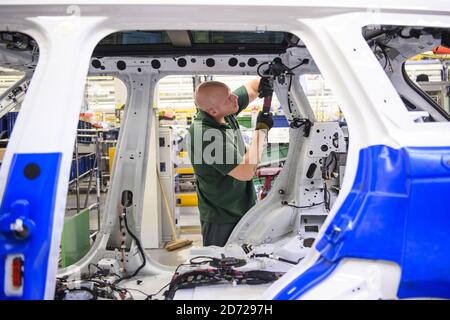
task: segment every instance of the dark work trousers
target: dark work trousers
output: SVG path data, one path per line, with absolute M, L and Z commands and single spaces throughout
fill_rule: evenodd
M 211 223 L 201 221 L 202 234 L 203 238 L 203 246 L 211 246 L 211 245 L 223 247 L 226 243 L 229 237 L 237 223 L 227 223 L 223 224 Z

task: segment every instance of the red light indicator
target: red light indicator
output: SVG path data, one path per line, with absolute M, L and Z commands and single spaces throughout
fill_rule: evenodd
M 22 275 L 23 277 L 22 270 L 23 262 L 22 258 L 18 257 L 17 257 L 12 260 L 12 284 L 13 288 L 21 288 L 22 286 Z

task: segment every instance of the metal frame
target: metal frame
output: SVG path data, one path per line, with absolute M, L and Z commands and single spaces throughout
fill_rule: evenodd
M 100 134 L 107 130 L 93 129 L 77 129 L 77 137 L 75 141 L 74 147 L 76 163 L 76 177 L 69 182 L 69 186 L 75 182 L 76 201 L 77 205 L 75 208 L 66 208 L 66 210 L 75 210 L 78 212 L 87 208 L 91 209 L 96 208 L 97 210 L 97 231 L 90 236 L 93 237 L 100 231 L 101 223 L 100 219 L 101 215 L 100 210 L 100 194 L 102 186 L 101 181 L 102 172 L 101 169 L 101 160 L 100 145 L 101 141 Z M 88 155 L 95 154 L 94 167 L 80 175 L 78 161 L 79 158 L 78 137 L 89 137 L 94 139 L 95 148 L 95 152 Z M 80 204 L 80 179 L 87 175 L 89 173 L 89 180 L 85 199 L 83 207 Z M 88 206 L 90 191 L 92 188 L 92 182 L 95 171 L 96 202 L 95 202 Z M 79 132 L 84 132 L 80 136 Z M 86 132 L 91 132 L 91 134 L 86 134 Z
M 57 182 L 53 225 L 47 226 L 52 235 L 46 275 L 47 282 L 42 298 L 52 299 L 56 273 L 58 244 L 60 239 L 76 126 L 91 55 L 96 44 L 109 33 L 124 29 L 157 30 L 189 29 L 194 30 L 282 30 L 289 31 L 300 37 L 307 47 L 324 77 L 338 97 L 347 120 L 351 138 L 345 177 L 341 192 L 321 230 L 320 237 L 349 194 L 356 175 L 360 149 L 379 144 L 395 148 L 406 146 L 450 146 L 450 136 L 442 133 L 450 130 L 449 123 L 414 123 L 410 118 L 397 92 L 361 35 L 361 28 L 366 25 L 389 24 L 412 26 L 419 24 L 430 27 L 450 28 L 450 4 L 439 1 L 430 1 L 425 9 L 420 1 L 397 1 L 394 8 L 387 0 L 373 4 L 353 2 L 309 1 L 295 4 L 290 1 L 270 1 L 260 6 L 251 1 L 231 1 L 211 4 L 205 1 L 190 1 L 183 5 L 173 2 L 162 4 L 155 2 L 129 1 L 122 4 L 102 4 L 84 0 L 73 6 L 69 1 L 47 2 L 52 6 L 28 7 L 9 1 L 2 3 L 0 14 L 0 30 L 16 30 L 28 33 L 39 43 L 40 57 L 0 171 L 0 195 L 4 194 L 13 155 L 24 153 L 60 153 L 62 157 L 59 178 Z M 138 130 L 148 126 L 148 107 L 152 99 L 150 89 L 159 79 L 158 71 L 145 70 L 143 75 L 128 70 L 122 73 L 117 72 L 127 85 L 130 93 L 128 110 L 118 148 L 120 153 L 115 165 L 116 175 L 109 194 L 105 228 L 89 254 L 77 268 L 70 268 L 65 272 L 80 271 L 87 261 L 94 261 L 109 254 L 98 248 L 106 248 L 109 240 L 107 236 L 114 228 L 114 200 L 119 198 L 121 188 L 135 188 L 135 228 L 139 232 L 139 212 L 143 182 L 139 176 L 145 171 L 145 150 L 149 137 Z M 343 264 L 352 268 L 334 270 L 332 279 L 312 291 L 320 293 L 321 299 L 333 296 L 335 285 L 332 281 L 346 272 L 368 282 L 367 264 L 381 276 L 371 279 L 377 284 L 383 283 L 384 276 L 389 276 L 390 287 L 383 291 L 383 297 L 395 298 L 395 288 L 400 270 L 379 261 L 344 260 Z M 313 248 L 305 259 L 266 291 L 265 297 L 271 298 L 317 262 L 319 255 Z M 152 262 L 146 273 L 164 273 L 166 269 Z M 291 176 L 288 185 L 294 193 L 299 177 Z M 175 68 L 175 59 L 167 58 L 166 64 L 173 65 L 178 74 L 184 73 Z M 112 70 L 114 60 L 105 58 L 105 64 Z M 211 72 L 205 65 L 196 72 Z M 129 258 L 136 257 L 136 252 L 131 248 Z M 120 189 L 116 181 L 120 181 L 124 184 Z M 140 65 L 140 57 L 134 67 Z

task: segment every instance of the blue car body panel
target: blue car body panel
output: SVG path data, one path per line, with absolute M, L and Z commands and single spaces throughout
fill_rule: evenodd
M 5 275 L 5 262 L 8 255 L 23 255 L 23 292 L 21 296 L 12 297 L 5 294 L 5 277 L 0 277 L 0 284 L 2 289 L 0 293 L 0 299 L 44 299 L 47 277 L 47 270 L 53 230 L 52 231 L 54 217 L 56 193 L 62 153 L 43 153 L 41 154 L 15 154 L 12 159 L 9 176 L 7 181 L 3 200 L 0 211 L 0 274 Z M 10 230 L 11 226 L 19 218 L 28 231 L 22 238 Z
M 312 267 L 297 278 L 277 295 L 277 299 L 297 298 L 311 288 L 311 283 L 317 284 L 327 278 L 342 258 L 357 258 L 373 260 L 384 260 L 394 262 L 401 267 L 401 277 L 397 297 L 402 298 L 435 297 L 440 298 L 450 298 L 450 211 L 448 203 L 450 196 L 450 147 L 410 147 L 395 149 L 382 145 L 376 145 L 361 150 L 356 177 L 351 191 L 331 222 L 322 238 L 318 242 L 316 248 L 322 256 Z

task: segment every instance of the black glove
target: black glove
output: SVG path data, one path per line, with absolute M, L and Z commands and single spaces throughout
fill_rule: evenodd
M 273 122 L 272 113 L 270 112 L 267 114 L 265 114 L 261 111 L 260 111 L 257 118 L 256 126 L 256 130 L 262 129 L 269 130 L 273 127 Z
M 261 78 L 258 89 L 259 94 L 259 98 L 264 98 L 272 95 L 273 93 L 273 89 L 272 80 L 268 77 L 261 77 Z

